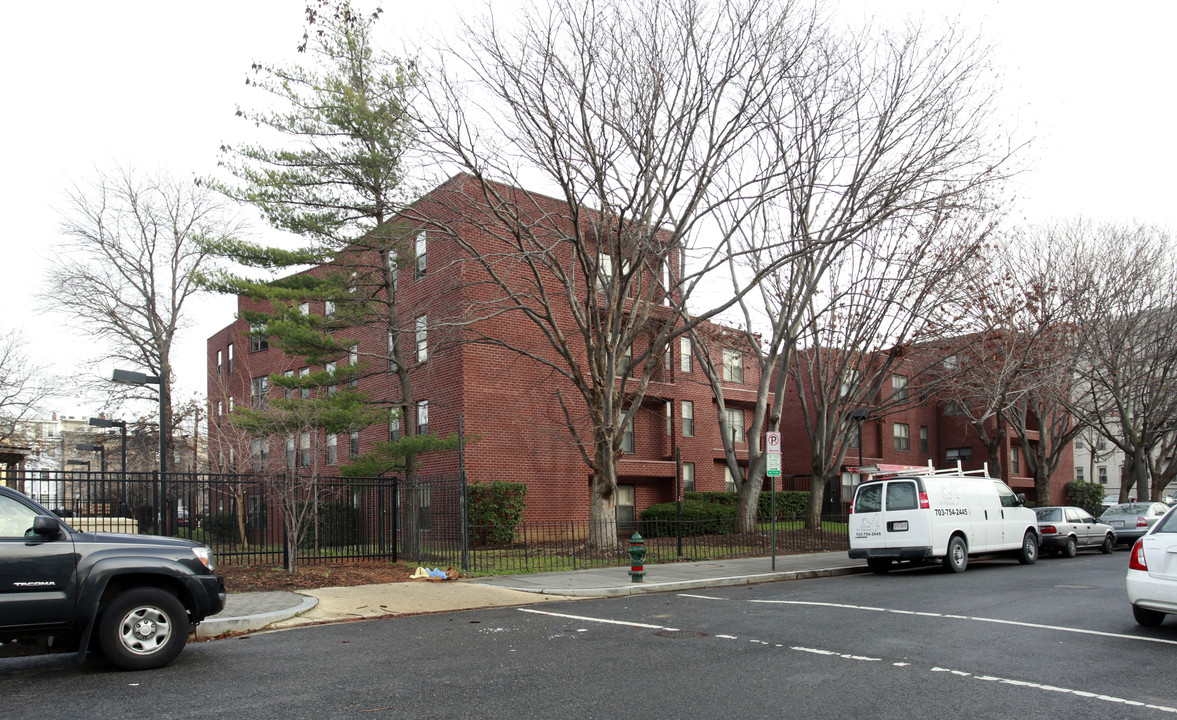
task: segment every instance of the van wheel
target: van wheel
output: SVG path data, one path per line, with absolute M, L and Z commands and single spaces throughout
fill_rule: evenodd
M 1038 541 L 1036 535 L 1031 531 L 1027 531 L 1024 536 L 1022 545 L 1018 555 L 1018 559 L 1021 564 L 1026 565 L 1034 564 L 1038 557 Z M 1074 542 L 1072 538 L 1069 543 L 1069 547 L 1073 547 Z M 1074 557 L 1074 552 L 1072 551 L 1067 557 Z
M 885 574 L 889 572 L 892 566 L 892 561 L 888 559 L 871 558 L 867 560 L 868 568 L 873 572 L 879 574 Z
M 1077 553 L 1077 544 L 1074 537 L 1068 537 L 1067 541 L 1062 551 L 1062 555 L 1068 558 L 1074 558 Z
M 943 560 L 944 567 L 951 572 L 958 573 L 962 572 L 966 569 L 968 561 L 967 547 L 963 539 L 958 535 L 951 538 L 948 545 L 948 550 L 946 555 Z
M 1113 552 L 1115 543 L 1114 536 L 1110 533 L 1105 536 L 1105 538 L 1100 548 L 1100 549 L 1103 554 L 1109 554 Z

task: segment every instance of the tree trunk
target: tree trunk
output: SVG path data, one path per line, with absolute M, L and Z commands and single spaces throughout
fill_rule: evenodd
M 821 529 L 821 513 L 824 503 L 824 499 L 827 482 L 823 472 L 814 471 L 811 476 L 811 489 L 806 512 L 805 525 L 806 529 Z
M 612 550 L 620 547 L 616 518 L 616 494 L 617 484 L 616 465 L 613 459 L 611 442 L 605 438 L 598 438 L 596 445 L 596 466 L 592 478 L 590 510 L 589 546 L 599 550 Z
M 759 500 L 763 485 L 765 462 L 764 455 L 760 454 L 755 460 L 750 460 L 742 482 L 737 485 L 738 498 L 737 503 L 737 533 L 754 533 L 757 528 L 757 521 L 759 517 Z

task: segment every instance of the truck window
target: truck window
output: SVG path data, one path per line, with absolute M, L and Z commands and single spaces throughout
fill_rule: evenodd
M 882 484 L 874 485 L 861 486 L 856 497 L 854 509 L 855 513 L 877 512 L 881 511 Z
M 907 510 L 913 510 L 918 507 L 917 496 L 914 483 L 908 482 L 890 482 L 887 487 L 886 498 L 888 511 Z
M 36 513 L 30 508 L 13 499 L 6 497 L 0 497 L 0 537 L 13 538 L 21 538 L 31 531 Z
M 1010 488 L 1005 483 L 998 481 L 994 482 L 1000 501 L 1001 507 L 1018 507 L 1017 497 Z

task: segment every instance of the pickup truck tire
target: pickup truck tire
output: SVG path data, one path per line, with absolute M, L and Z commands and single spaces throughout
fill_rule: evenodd
M 104 655 L 117 667 L 128 670 L 152 669 L 165 666 L 177 657 L 186 644 L 189 631 L 189 622 L 185 608 L 176 597 L 159 588 L 143 587 L 126 591 L 115 597 L 101 613 L 97 630 L 99 645 Z

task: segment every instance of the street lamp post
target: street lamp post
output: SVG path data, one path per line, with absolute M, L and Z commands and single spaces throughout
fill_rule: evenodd
M 127 473 L 127 437 L 126 422 L 122 420 L 113 420 L 99 417 L 89 419 L 89 425 L 93 427 L 105 428 L 118 427 L 121 432 L 121 442 L 120 469 L 122 473 L 122 477 L 120 497 L 121 501 L 120 513 L 125 515 L 128 507 L 128 485 L 129 479 Z
M 853 411 L 852 418 L 857 425 L 859 460 L 859 469 L 863 464 L 862 426 L 868 415 L 868 409 L 858 408 Z
M 143 386 L 148 385 L 157 385 L 159 401 L 159 483 L 161 489 L 165 487 L 165 481 L 167 462 L 167 446 L 165 436 L 166 431 L 164 414 L 166 401 L 166 392 L 162 377 L 150 375 L 138 372 L 115 369 L 112 376 L 112 381 L 118 383 Z
M 106 470 L 105 449 L 103 445 L 87 443 L 79 443 L 75 445 L 75 449 L 79 451 L 100 452 L 100 471 L 105 474 Z
M 124 474 L 127 472 L 127 445 L 126 422 L 122 420 L 112 420 L 104 418 L 89 418 L 89 426 L 105 428 L 114 427 L 120 428 L 121 434 L 121 464 L 120 468 Z

